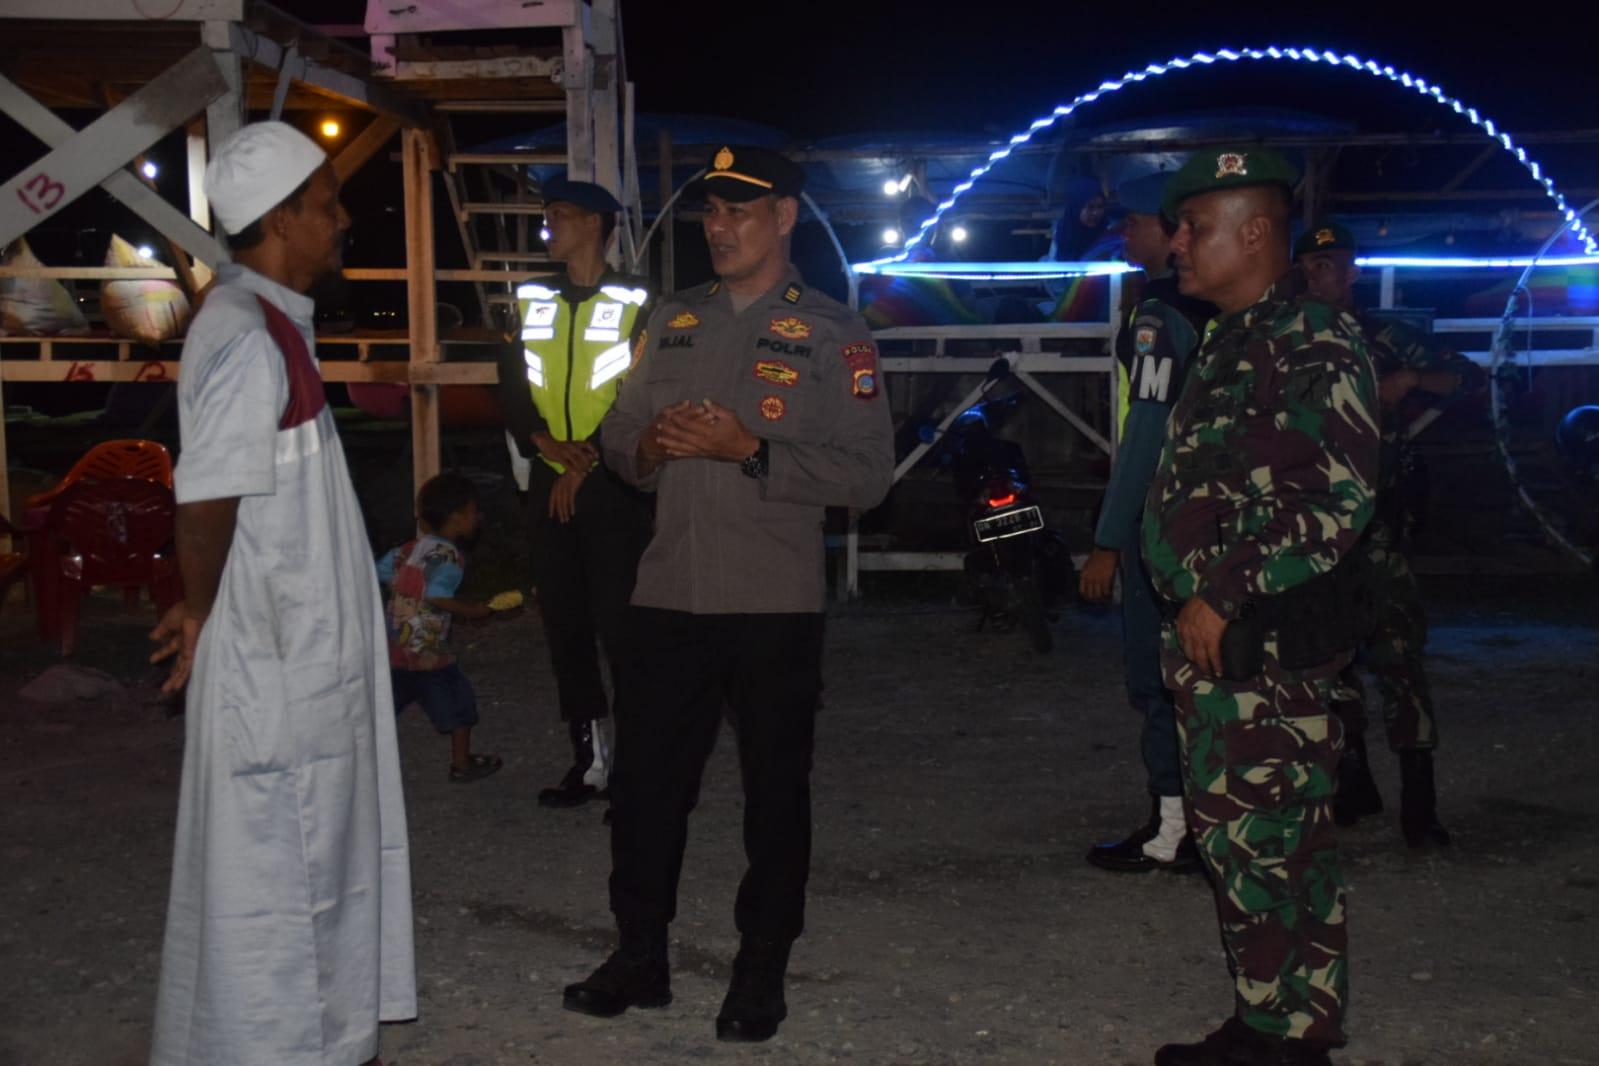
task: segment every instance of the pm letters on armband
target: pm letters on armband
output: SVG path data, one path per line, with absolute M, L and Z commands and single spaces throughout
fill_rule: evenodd
M 1162 403 L 1170 403 L 1170 395 L 1175 366 L 1172 357 L 1149 354 L 1135 355 L 1134 378 L 1132 392 L 1132 399 Z

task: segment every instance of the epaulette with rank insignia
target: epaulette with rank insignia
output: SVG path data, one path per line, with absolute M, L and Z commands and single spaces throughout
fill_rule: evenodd
M 798 303 L 804 290 L 797 284 L 791 284 L 787 288 L 782 297 L 785 302 L 792 305 Z

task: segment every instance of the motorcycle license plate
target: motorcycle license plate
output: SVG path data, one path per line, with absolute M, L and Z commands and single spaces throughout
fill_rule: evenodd
M 1039 506 L 1033 505 L 978 518 L 974 522 L 974 532 L 979 542 L 987 542 L 1033 532 L 1045 528 Z

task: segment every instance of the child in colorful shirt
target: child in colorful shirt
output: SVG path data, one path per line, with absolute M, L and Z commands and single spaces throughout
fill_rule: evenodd
M 464 556 L 458 544 L 474 535 L 479 525 L 476 490 L 469 479 L 447 472 L 425 482 L 418 496 L 419 537 L 386 553 L 377 564 L 380 582 L 393 588 L 386 612 L 395 707 L 397 714 L 414 702 L 420 704 L 438 732 L 450 736 L 452 751 L 449 781 L 456 783 L 471 782 L 493 774 L 503 765 L 500 756 L 471 753 L 471 730 L 478 720 L 475 692 L 446 646 L 455 615 L 468 620 L 482 620 L 494 613 L 487 605 L 467 602 L 455 597 L 464 576 Z

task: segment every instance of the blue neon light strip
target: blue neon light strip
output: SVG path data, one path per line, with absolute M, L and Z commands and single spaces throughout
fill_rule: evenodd
M 1137 270 L 1123 261 L 1070 261 L 966 262 L 899 262 L 878 261 L 852 265 L 858 274 L 974 280 L 1014 280 L 1114 275 Z
M 977 281 L 1018 281 L 1126 274 L 1140 269 L 1119 261 L 1056 262 L 1046 261 L 988 262 L 898 262 L 879 260 L 851 265 L 856 274 Z M 1355 261 L 1360 267 L 1410 269 L 1522 269 L 1534 263 L 1534 257 L 1408 256 L 1357 257 Z M 1540 267 L 1599 266 L 1599 255 L 1575 255 L 1571 256 L 1548 256 L 1535 260 Z
M 1534 264 L 1543 267 L 1578 266 L 1599 266 L 1599 255 L 1573 255 L 1536 258 L 1531 256 L 1511 257 L 1480 257 L 1462 256 L 1446 257 L 1390 256 L 1357 257 L 1355 261 L 1358 266 L 1377 268 L 1393 267 L 1398 268 L 1523 269 Z
M 1263 49 L 1221 49 L 1212 53 L 1202 52 L 1157 63 L 1106 82 L 1039 118 L 989 155 L 988 159 L 952 190 L 951 196 L 939 204 L 930 218 L 924 220 L 897 255 L 874 261 L 877 265 L 901 262 L 964 193 L 1019 146 L 1087 104 L 1136 84 L 1177 70 L 1250 60 L 1288 60 L 1347 68 L 1391 81 L 1431 99 L 1467 119 L 1520 163 L 1544 190 L 1589 255 L 1599 255 L 1599 244 L 1539 165 L 1490 119 L 1424 79 L 1357 56 L 1313 49 L 1268 47 Z

